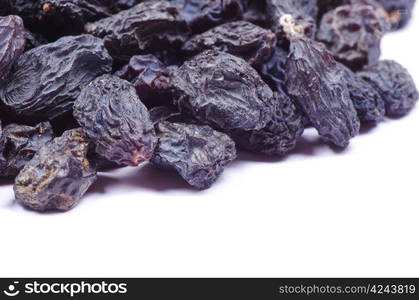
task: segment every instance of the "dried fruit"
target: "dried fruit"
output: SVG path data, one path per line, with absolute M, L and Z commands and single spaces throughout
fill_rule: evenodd
M 106 46 L 112 56 L 123 61 L 128 61 L 131 56 L 141 53 L 145 51 L 151 52 L 163 49 L 170 49 L 175 52 L 185 42 L 189 35 L 189 30 L 185 21 L 180 15 L 177 9 L 167 1 L 147 1 L 139 4 L 130 9 L 126 10 L 107 18 L 102 19 L 96 22 L 87 24 L 85 28 L 87 32 L 103 39 Z
M 25 39 L 23 22 L 21 18 L 17 16 L 8 16 L 6 17 L 0 17 L 0 80 L 4 78 L 9 72 L 13 64 L 16 60 L 24 51 L 26 42 Z
M 345 81 L 346 81 L 351 99 L 358 114 L 360 121 L 365 122 L 372 122 L 377 123 L 383 121 L 385 114 L 385 107 L 384 100 L 375 88 L 357 74 L 353 72 L 348 68 L 341 64 L 340 65 L 344 72 Z
M 184 19 L 187 21 L 193 33 L 200 33 L 218 25 L 226 22 L 238 20 L 242 18 L 244 11 L 244 6 L 242 0 L 170 0 L 179 10 Z
M 412 15 L 413 10 L 416 0 L 374 0 L 381 4 L 388 13 L 390 19 L 392 23 L 392 29 L 399 29 L 405 27 L 410 20 Z
M 39 211 L 53 210 L 64 211 L 68 210 L 76 204 L 96 179 L 96 172 L 91 166 L 86 158 L 87 153 L 89 146 L 88 140 L 81 129 L 74 129 L 66 132 L 60 137 L 56 138 L 38 151 L 33 158 L 23 169 L 15 179 L 14 190 L 16 199 L 24 206 L 31 209 Z
M 225 134 L 218 132 L 207 126 L 200 126 L 192 124 L 162 122 L 156 125 L 156 129 L 159 141 L 152 159 L 152 162 L 164 168 L 175 169 L 190 185 L 200 189 L 205 189 L 210 187 L 217 179 L 228 164 L 236 158 L 236 151 L 234 142 Z
M 33 157 L 38 150 L 44 146 L 54 138 L 52 127 L 48 122 L 43 122 L 33 127 L 29 126 L 15 124 L 11 124 L 5 127 L 0 135 L 0 177 L 15 177 L 19 172 Z
M 208 50 L 198 55 L 186 62 L 174 72 L 172 83 L 176 91 L 175 103 L 184 111 L 192 115 L 198 120 L 223 131 L 229 131 L 234 129 L 251 130 L 258 130 L 264 128 L 273 117 L 273 109 L 271 105 L 273 93 L 269 87 L 264 83 L 255 70 L 242 59 L 227 53 L 212 50 Z
M 370 5 L 363 5 L 356 4 L 340 6 L 324 15 L 321 21 L 317 35 L 317 39 L 326 45 L 333 54 L 336 59 L 354 70 L 362 68 L 363 66 L 377 61 L 381 53 L 380 46 L 383 35 L 390 30 L 390 25 L 382 9 L 375 8 Z
M 288 55 L 288 52 L 282 48 L 276 47 L 272 56 L 267 62 L 265 62 L 259 72 L 264 81 L 275 91 L 286 90 L 285 83 L 285 66 Z
M 147 55 L 143 55 L 133 56 L 127 65 L 125 65 L 122 69 L 115 73 L 115 75 L 132 83 L 136 89 L 138 95 L 143 103 L 149 108 L 162 105 L 167 105 L 171 99 L 171 84 L 170 79 L 171 70 L 169 69 L 159 60 L 154 55 L 149 54 Z
M 304 126 L 301 113 L 297 109 L 293 102 L 283 91 L 275 94 L 274 100 L 272 104 L 274 108 L 274 115 L 271 121 L 263 128 L 259 130 L 243 131 L 245 130 L 233 130 L 228 133 L 236 143 L 238 148 L 249 150 L 253 152 L 266 154 L 269 155 L 284 155 L 294 149 L 300 136 L 301 136 L 304 130 Z
M 185 54 L 190 57 L 208 49 L 215 49 L 220 51 L 224 51 L 243 58 L 250 64 L 254 66 L 259 66 L 271 57 L 277 41 L 275 34 L 268 30 L 262 28 L 251 23 L 243 21 L 237 21 L 224 24 L 214 28 L 204 33 L 195 36 L 185 43 L 182 49 Z
M 81 126 L 95 145 L 95 152 L 101 156 L 120 165 L 128 165 L 135 166 L 151 158 L 156 142 L 156 137 L 154 129 L 147 110 L 138 97 L 134 87 L 131 83 L 112 75 L 104 75 L 97 78 L 84 88 L 74 105 L 74 116 Z
M 418 92 L 412 77 L 406 69 L 395 61 L 389 60 L 382 60 L 372 65 L 365 67 L 363 71 L 358 73 L 359 76 L 373 86 L 379 93 L 385 102 L 386 112 L 386 116 L 397 117 L 404 116 L 412 110 L 418 99 Z
M 243 20 L 250 22 L 264 28 L 268 28 L 269 27 L 267 14 L 266 3 L 264 0 L 263 1 L 259 0 L 248 0 L 244 3 L 246 3 L 246 8 L 243 16 Z
M 300 26 L 305 35 L 311 38 L 314 38 L 316 31 L 316 21 L 303 10 L 299 1 L 293 0 L 267 0 L 267 9 L 271 25 L 271 30 L 277 34 L 280 39 L 285 37 L 280 21 L 281 17 L 285 15 L 291 15 L 294 19 L 296 23 Z
M 55 42 L 41 46 L 24 53 L 20 56 L 6 80 L 6 85 L 0 92 L 1 105 L 10 113 L 23 120 L 50 120 L 71 111 L 74 101 L 80 93 L 80 89 L 97 76 L 111 71 L 112 59 L 108 54 L 101 40 L 90 35 L 64 37 Z
M 322 44 L 307 38 L 300 32 L 296 29 L 291 16 L 285 16 L 281 18 L 281 22 L 287 35 L 290 40 L 290 53 L 286 63 L 286 81 L 288 93 L 294 100 L 298 102 L 314 126 L 322 137 L 327 141 L 341 147 L 345 147 L 349 144 L 349 140 L 359 133 L 360 124 L 356 111 L 350 98 L 349 92 L 346 84 L 342 68 L 337 64 L 332 55 Z

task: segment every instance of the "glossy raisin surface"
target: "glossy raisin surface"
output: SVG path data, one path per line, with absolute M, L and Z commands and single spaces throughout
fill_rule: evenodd
M 391 60 L 382 60 L 374 64 L 365 68 L 362 72 L 358 73 L 359 76 L 373 86 L 379 93 L 385 102 L 386 112 L 386 116 L 399 117 L 408 114 L 414 107 L 418 99 L 418 93 L 417 88 L 413 79 L 407 70 L 402 66 L 396 62 Z
M 270 31 L 248 22 L 242 21 L 237 21 L 224 24 L 214 28 L 204 33 L 195 36 L 185 43 L 182 49 L 185 54 L 190 57 L 199 53 L 205 50 L 212 49 L 223 51 L 243 58 L 250 64 L 254 66 L 259 66 L 271 57 L 277 41 L 275 34 Z
M 0 80 L 7 76 L 13 64 L 17 59 L 23 52 L 25 48 L 26 42 L 24 29 L 23 22 L 21 18 L 17 16 L 8 16 L 6 17 L 0 17 Z
M 136 93 L 134 86 L 127 81 L 112 75 L 104 75 L 97 78 L 84 88 L 74 105 L 74 116 L 85 131 L 94 144 L 96 153 L 111 161 L 121 165 L 137 166 L 139 164 L 150 159 L 156 144 L 156 135 L 146 107 L 142 103 Z
M 169 105 L 171 100 L 171 70 L 153 55 L 149 54 L 147 55 L 142 55 L 134 56 L 130 59 L 129 63 L 120 70 L 115 73 L 115 75 L 132 83 L 136 90 L 138 95 L 143 103 L 149 108 L 162 105 Z
M 128 61 L 131 56 L 142 53 L 146 51 L 150 52 L 167 48 L 174 50 L 179 47 L 185 42 L 189 35 L 189 29 L 186 22 L 179 13 L 176 7 L 167 1 L 149 1 L 138 4 L 132 8 L 93 23 L 88 23 L 85 27 L 87 32 L 103 39 L 106 46 L 112 56 L 123 61 Z
M 5 110 L 22 120 L 49 120 L 71 111 L 74 101 L 80 93 L 81 88 L 100 75 L 111 71 L 112 60 L 105 48 L 102 40 L 90 35 L 64 37 L 55 42 L 38 47 L 26 52 L 19 57 L 6 81 L 6 85 L 0 92 L 1 104 Z
M 81 129 L 76 129 L 65 132 L 61 137 L 56 138 L 38 151 L 30 162 L 26 165 L 15 179 L 14 190 L 17 201 L 26 207 L 33 210 L 42 211 L 50 210 L 65 211 L 71 209 L 78 202 L 88 189 L 96 180 L 96 172 L 91 166 L 86 157 L 89 146 L 89 141 Z
M 164 168 L 175 169 L 190 185 L 199 189 L 207 189 L 214 183 L 228 164 L 236 158 L 236 151 L 234 142 L 225 134 L 218 132 L 207 126 L 179 123 L 162 122 L 156 125 L 157 134 L 159 139 L 152 161 L 154 163 Z

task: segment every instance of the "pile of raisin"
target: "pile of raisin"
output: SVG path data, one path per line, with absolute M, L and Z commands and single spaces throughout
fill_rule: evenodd
M 388 33 L 405 27 L 411 19 L 415 0 L 99 0 L 0 0 L 0 177 L 13 180 L 16 200 L 26 208 L 39 211 L 57 210 L 65 211 L 75 206 L 97 178 L 97 174 L 111 168 L 135 167 L 147 164 L 179 176 L 192 187 L 200 190 L 210 188 L 241 151 L 279 157 L 291 154 L 307 127 L 313 127 L 325 143 L 335 147 L 346 148 L 364 125 L 378 124 L 387 117 L 401 117 L 413 110 L 419 95 L 413 78 L 404 67 L 392 60 L 380 60 L 381 39 Z

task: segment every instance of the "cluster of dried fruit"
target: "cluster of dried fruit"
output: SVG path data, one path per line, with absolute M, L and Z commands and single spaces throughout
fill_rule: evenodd
M 400 117 L 411 111 L 418 98 L 418 91 L 408 71 L 394 61 L 379 60 L 381 39 L 387 32 L 401 28 L 408 23 L 415 0 L 146 0 L 0 0 L 0 177 L 15 178 L 15 198 L 26 207 L 36 210 L 68 210 L 76 204 L 96 179 L 97 173 L 105 167 L 137 166 L 145 162 L 176 171 L 190 185 L 199 189 L 209 188 L 238 153 L 235 148 L 270 155 L 284 155 L 293 150 L 305 127 L 312 126 L 326 142 L 345 148 L 364 123 L 379 123 L 385 116 Z

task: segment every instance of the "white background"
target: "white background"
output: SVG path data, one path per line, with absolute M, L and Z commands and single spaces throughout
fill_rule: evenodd
M 199 192 L 188 187 L 176 174 L 157 171 L 149 166 L 120 170 L 110 174 L 100 174 L 100 179 L 77 207 L 66 213 L 39 214 L 24 209 L 14 202 L 12 188 L 7 181 L 0 181 L 0 276 L 135 276 L 284 276 L 419 276 L 419 204 L 417 171 L 419 167 L 419 106 L 408 117 L 398 120 L 388 120 L 356 137 L 346 151 L 337 153 L 319 141 L 314 131 L 309 129 L 293 154 L 279 160 L 244 154 L 226 170 L 220 179 L 210 190 Z M 387 35 L 383 42 L 383 57 L 395 59 L 408 68 L 419 85 L 419 48 L 418 44 L 419 18 L 405 30 Z

